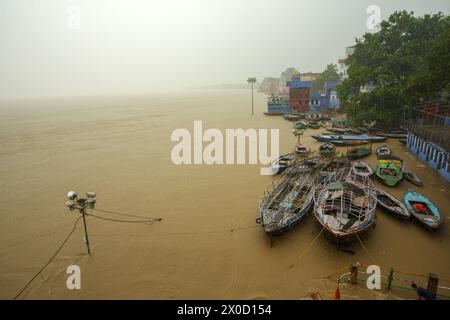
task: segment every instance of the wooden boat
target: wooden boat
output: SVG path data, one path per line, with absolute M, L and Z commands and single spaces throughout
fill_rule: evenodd
M 413 190 L 408 190 L 404 193 L 403 200 L 405 205 L 408 209 L 413 217 L 419 222 L 426 227 L 430 229 L 437 229 L 442 222 L 442 216 L 438 208 L 426 197 L 420 194 Z
M 329 177 L 331 174 L 343 168 L 349 168 L 349 160 L 344 156 L 340 155 L 340 156 L 334 158 L 327 162 L 320 168 L 319 173 L 319 180 L 322 181 Z
M 321 162 L 321 161 L 320 157 L 310 157 L 312 158 L 307 158 L 303 160 L 303 161 L 296 165 L 298 171 L 307 171 L 313 169 L 317 171 L 319 169 Z
M 366 163 L 361 161 L 357 161 L 352 164 L 351 168 L 354 172 L 357 175 L 367 177 L 371 176 L 373 173 L 373 169 Z
M 306 123 L 305 123 L 302 121 L 297 121 L 299 122 L 295 122 L 293 126 L 293 129 L 298 130 L 302 130 L 306 129 Z
M 260 201 L 260 215 L 255 221 L 262 225 L 267 234 L 272 235 L 281 234 L 293 228 L 308 212 L 312 204 L 312 200 L 317 172 L 313 167 L 308 170 L 298 170 L 297 165 L 293 165 L 283 173 L 273 187 L 264 193 Z
M 376 149 L 376 154 L 378 159 L 381 156 L 388 156 L 392 154 L 392 151 L 388 146 L 384 145 L 382 146 L 381 146 Z
M 376 188 L 377 196 L 377 203 L 380 208 L 384 211 L 393 215 L 399 218 L 405 219 L 409 219 L 411 215 L 409 211 L 403 203 L 398 199 L 394 196 L 387 192 L 383 190 Z
M 319 147 L 319 151 L 320 155 L 325 157 L 334 156 L 336 152 L 336 147 L 333 145 L 329 143 L 325 143 Z
M 309 122 L 307 125 L 308 128 L 314 129 L 318 129 L 320 128 L 320 124 L 316 122 Z
M 355 140 L 353 141 L 332 141 L 330 142 L 336 146 L 340 146 L 344 147 L 353 146 L 363 145 L 371 142 L 364 140 Z
M 289 167 L 294 161 L 294 154 L 292 153 L 287 153 L 289 154 L 282 155 L 273 161 L 272 161 L 271 165 L 272 171 L 275 174 L 279 174 Z
M 367 156 L 371 154 L 372 148 L 368 146 L 359 146 L 361 147 L 356 147 L 351 149 L 347 151 L 346 155 L 349 160 L 354 160 L 362 158 Z
M 382 142 L 386 140 L 386 138 L 384 137 L 379 137 L 364 135 L 336 135 L 332 136 L 332 135 L 327 136 L 321 135 L 312 135 L 311 137 L 320 142 L 324 142 L 343 141 L 354 141 L 363 140 L 371 142 Z
M 381 163 L 379 162 L 374 172 L 376 176 L 388 186 L 393 187 L 399 183 L 402 180 L 403 176 L 401 168 L 394 164 L 389 162 L 387 163 Z
M 395 165 L 400 168 L 404 167 L 403 166 L 403 159 L 393 154 L 389 154 L 391 155 L 381 155 L 377 157 L 378 161 L 378 163 L 382 163 L 385 164 L 390 163 Z
M 349 132 L 350 128 L 338 128 L 330 127 L 332 128 L 327 128 L 328 131 L 336 134 L 345 134 Z
M 264 115 L 269 116 L 281 116 L 285 113 L 283 112 L 264 112 L 263 111 Z
M 353 170 L 346 169 L 342 169 L 330 175 L 323 183 L 316 185 L 314 196 L 314 217 L 323 228 L 337 240 L 349 239 L 355 235 L 369 229 L 375 223 L 375 212 L 377 201 L 376 191 L 370 178 L 364 177 L 356 176 Z
M 378 132 L 374 132 L 375 135 L 379 136 L 388 137 L 386 138 L 391 138 L 406 139 L 407 135 L 408 134 L 402 133 L 396 133 Z
M 405 167 L 403 166 L 402 168 L 403 178 L 408 181 L 418 186 L 423 186 L 423 184 L 419 177 L 414 173 Z
M 285 120 L 292 121 L 296 121 L 300 119 L 300 115 L 299 114 L 291 113 L 286 113 L 282 115 Z
M 301 144 L 297 144 L 295 148 L 295 153 L 299 155 L 304 156 L 309 155 L 307 154 L 311 153 L 311 150 L 307 145 Z

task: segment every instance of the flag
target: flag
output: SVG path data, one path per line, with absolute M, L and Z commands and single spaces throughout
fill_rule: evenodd
M 340 300 L 340 290 L 339 286 L 338 286 L 335 292 L 332 297 L 332 300 Z

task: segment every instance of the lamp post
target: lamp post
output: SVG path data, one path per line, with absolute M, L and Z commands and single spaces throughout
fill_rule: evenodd
M 250 85 L 251 83 L 252 93 L 252 117 L 254 114 L 254 103 L 253 92 L 254 84 L 255 84 L 257 80 L 256 81 L 256 77 L 251 77 L 247 79 L 247 81 Z
M 86 209 L 89 208 L 93 209 L 95 207 L 96 199 L 96 194 L 93 192 L 87 192 L 85 198 L 78 198 L 76 191 L 69 191 L 67 197 L 66 206 L 72 211 L 77 209 L 82 214 L 84 226 L 86 245 L 88 250 L 88 254 L 90 254 L 90 245 L 88 236 L 86 220 L 85 217 L 86 213 Z

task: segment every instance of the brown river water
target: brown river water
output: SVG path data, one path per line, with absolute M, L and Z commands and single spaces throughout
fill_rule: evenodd
M 0 103 L 1 132 L 0 137 L 0 299 L 12 299 L 50 258 L 70 231 L 78 214 L 65 208 L 65 194 L 72 189 L 81 194 L 90 190 L 97 193 L 97 208 L 152 217 L 161 217 L 162 221 L 151 224 L 123 223 L 87 218 L 92 254 L 88 256 L 83 240 L 83 228 L 81 223 L 57 257 L 31 284 L 19 299 L 301 299 L 318 290 L 324 298 L 329 298 L 336 288 L 335 280 L 320 280 L 355 260 L 368 265 L 374 261 L 383 267 L 423 274 L 434 271 L 442 278 L 450 279 L 450 230 L 449 211 L 450 185 L 412 155 L 395 138 L 387 142 L 404 161 L 425 182 L 420 191 L 439 206 L 444 216 L 444 223 L 437 232 L 432 233 L 411 222 L 400 221 L 378 210 L 376 227 L 361 237 L 367 253 L 357 241 L 349 247 L 355 254 L 340 251 L 322 235 L 313 242 L 321 229 L 311 214 L 284 237 L 276 238 L 272 248 L 262 228 L 255 224 L 260 196 L 274 178 L 260 175 L 260 165 L 173 165 L 170 156 L 172 147 L 177 144 L 169 139 L 173 129 L 186 128 L 193 133 L 193 120 L 203 120 L 203 128 L 280 128 L 280 152 L 291 152 L 296 141 L 291 132 L 291 123 L 279 117 L 267 117 L 262 114 L 266 107 L 265 95 L 255 93 L 255 115 L 251 117 L 250 90 L 214 91 L 144 96 L 60 99 Z M 413 292 L 394 289 L 391 294 L 343 285 L 341 293 L 342 299 L 371 299 L 414 298 Z M 67 266 L 74 264 L 81 268 L 81 290 L 67 290 Z M 316 150 L 320 144 L 308 136 L 319 131 L 308 129 L 301 140 Z M 405 181 L 388 191 L 399 197 L 412 185 Z M 95 211 L 98 216 L 119 219 L 128 218 Z M 366 161 L 372 166 L 377 162 L 372 154 Z

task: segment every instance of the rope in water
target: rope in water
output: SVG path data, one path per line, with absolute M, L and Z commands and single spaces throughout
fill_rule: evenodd
M 324 229 L 324 227 L 323 226 L 321 230 L 310 243 L 301 253 L 297 258 L 296 262 L 291 265 L 288 267 L 291 268 L 293 267 L 295 263 L 298 263 L 301 259 L 306 253 L 308 251 L 312 248 L 313 245 L 320 236 L 322 233 Z
M 79 221 L 82 217 L 81 216 L 76 219 L 72 229 L 58 248 L 57 250 L 48 262 L 39 270 L 23 288 L 12 300 L 16 300 L 28 287 L 34 280 L 38 275 L 42 273 L 45 268 L 51 263 L 62 249 L 69 239 L 75 230 Z
M 358 240 L 361 245 L 361 246 L 369 258 L 376 264 L 377 264 L 376 260 L 371 256 L 361 240 L 358 234 L 359 233 L 355 233 Z
M 103 217 L 97 215 L 91 214 L 86 214 L 86 216 L 88 216 L 103 220 L 111 221 L 115 222 L 132 223 L 153 223 L 157 221 L 161 221 L 163 219 L 159 218 L 153 218 L 145 220 L 125 220 L 115 219 Z

